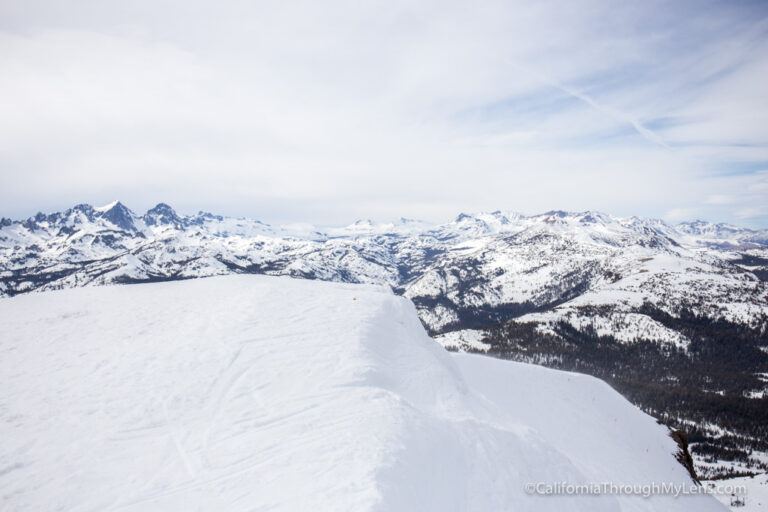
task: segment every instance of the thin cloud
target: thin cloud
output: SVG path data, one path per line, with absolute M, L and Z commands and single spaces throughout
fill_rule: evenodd
M 598 111 L 607 115 L 618 121 L 626 123 L 633 127 L 637 133 L 651 143 L 662 147 L 666 149 L 670 149 L 669 145 L 657 134 L 644 126 L 634 117 L 629 114 L 599 103 L 587 94 L 582 93 L 564 85 L 551 81 L 545 81 L 552 86 L 584 102 Z
M 459 2 L 358 2 L 263 2 L 237 5 L 191 0 L 182 11 L 173 2 L 85 3 L 64 6 L 52 0 L 0 4 L 0 95 L 7 99 L 0 107 L 0 216 L 20 217 L 81 202 L 105 203 L 118 198 L 138 210 L 165 201 L 184 211 L 210 210 L 280 222 L 348 223 L 358 217 L 385 219 L 407 216 L 442 221 L 460 211 L 504 209 L 535 212 L 551 209 L 598 209 L 621 215 L 661 216 L 676 210 L 716 220 L 768 225 L 759 207 L 768 202 L 759 171 L 768 159 L 768 99 L 762 89 L 768 78 L 768 9 L 764 5 L 727 2 L 617 5 L 599 1 L 492 2 L 471 9 Z

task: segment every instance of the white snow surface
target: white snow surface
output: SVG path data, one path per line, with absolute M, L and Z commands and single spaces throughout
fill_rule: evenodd
M 736 512 L 763 512 L 768 511 L 768 474 L 760 474 L 755 476 L 739 477 L 731 479 L 706 482 L 705 485 L 716 488 L 720 491 L 716 495 L 718 500 Z M 745 492 L 732 492 L 738 488 L 744 488 Z
M 596 378 L 472 355 L 448 353 L 425 334 L 412 304 L 381 287 L 318 282 L 280 277 L 238 275 L 164 283 L 72 289 L 20 296 L 0 301 L 0 385 L 0 497 L 3 511 L 98 511 L 291 510 L 579 511 L 725 510 L 713 497 L 537 496 L 524 493 L 527 482 L 690 483 L 689 476 L 671 455 L 677 447 L 662 427 Z
M 464 330 L 453 331 L 433 337 L 440 345 L 449 350 L 455 350 L 460 352 L 475 351 L 487 352 L 492 346 L 482 341 L 486 332 L 479 330 L 466 329 Z

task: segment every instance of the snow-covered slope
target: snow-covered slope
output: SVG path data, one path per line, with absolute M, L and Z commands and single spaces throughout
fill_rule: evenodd
M 738 512 L 764 512 L 768 511 L 768 474 L 762 474 L 753 476 L 741 477 L 725 480 L 710 482 L 705 483 L 707 486 L 718 491 L 715 495 L 724 505 L 730 506 L 731 510 Z
M 687 471 L 672 457 L 677 447 L 665 429 L 595 378 L 473 356 L 451 355 L 425 335 L 412 304 L 382 288 L 260 276 L 231 276 L 169 283 L 75 289 L 20 296 L 0 301 L 0 377 L 0 493 L 5 511 L 88 510 L 395 510 L 590 510 L 722 510 L 712 497 L 540 496 L 525 494 L 527 483 L 590 482 L 691 484 Z
M 383 285 L 412 300 L 423 323 L 447 347 L 575 369 L 604 377 L 628 375 L 616 365 L 626 364 L 679 391 L 678 396 L 664 398 L 648 389 L 641 399 L 637 383 L 610 382 L 635 402 L 675 426 L 707 424 L 726 429 L 732 439 L 707 434 L 708 451 L 740 445 L 746 457 L 752 450 L 768 454 L 768 441 L 746 447 L 741 438 L 768 439 L 759 401 L 768 391 L 760 376 L 768 372 L 768 232 L 700 222 L 671 225 L 656 219 L 619 218 L 598 212 L 553 211 L 530 216 L 500 211 L 461 215 L 440 226 L 403 218 L 390 224 L 359 221 L 346 227 L 320 230 L 310 225 L 272 226 L 253 219 L 221 217 L 204 212 L 184 216 L 162 203 L 141 215 L 116 202 L 103 207 L 79 205 L 62 212 L 40 214 L 22 221 L 0 220 L 0 296 L 95 285 L 175 280 L 235 273 L 283 275 L 328 281 Z M 564 364 L 561 351 L 602 339 L 601 354 L 586 350 L 571 359 L 585 365 Z M 620 363 L 615 356 L 623 351 L 628 359 L 633 351 L 645 354 Z M 498 329 L 511 323 L 519 327 L 515 335 Z M 768 469 L 754 461 L 739 470 Z M 695 403 L 682 395 L 693 389 L 699 396 Z M 668 354 L 680 355 L 676 364 L 668 365 Z M 708 357 L 713 360 L 703 366 L 697 362 Z M 730 411 L 727 418 L 720 413 L 725 406 Z

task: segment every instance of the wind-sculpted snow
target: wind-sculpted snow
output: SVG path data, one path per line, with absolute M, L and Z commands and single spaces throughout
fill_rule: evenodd
M 540 496 L 526 494 L 524 485 L 537 483 L 692 484 L 686 471 L 673 457 L 677 447 L 664 428 L 595 378 L 498 360 L 447 353 L 424 333 L 412 304 L 381 287 L 330 283 L 265 276 L 229 276 L 178 282 L 76 289 L 19 296 L 0 301 L 0 372 L 3 388 L 0 400 L 0 486 L 4 511 L 160 510 L 166 511 L 211 510 L 455 511 L 528 510 L 642 511 L 723 510 L 710 496 Z

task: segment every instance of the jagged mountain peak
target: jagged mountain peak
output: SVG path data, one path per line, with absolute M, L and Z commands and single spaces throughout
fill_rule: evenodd
M 716 223 L 700 220 L 694 220 L 694 221 L 678 223 L 675 227 L 679 230 L 691 234 L 702 235 L 706 235 L 728 233 L 739 233 L 747 231 L 752 231 L 745 228 L 742 228 L 725 223 Z
M 454 221 L 456 223 L 460 222 L 474 218 L 473 216 L 462 212 L 458 214 Z
M 563 220 L 564 221 L 576 221 L 584 224 L 597 223 L 609 224 L 615 221 L 614 217 L 608 214 L 598 211 L 593 210 L 577 211 L 551 210 L 540 214 L 531 216 L 531 218 L 547 221 Z
M 561 210 L 551 210 L 539 215 L 539 216 L 544 217 L 553 217 L 564 218 L 568 216 L 569 216 L 569 212 Z
M 719 246 L 723 248 L 750 247 L 768 245 L 768 230 L 758 230 L 745 228 L 726 223 L 716 223 L 700 220 L 678 223 L 674 228 L 676 232 L 694 239 L 698 245 Z
M 115 200 L 103 206 L 94 207 L 90 205 L 86 204 L 82 205 L 77 206 L 83 206 L 88 207 L 98 212 L 106 212 L 115 208 L 128 208 L 118 200 Z
M 114 225 L 126 231 L 137 231 L 137 228 L 135 224 L 137 217 L 132 211 L 119 201 L 115 201 L 107 205 L 101 207 L 93 208 L 97 215 Z
M 165 203 L 160 203 L 148 211 L 143 217 L 148 226 L 165 225 L 171 225 L 180 228 L 183 226 L 183 220 L 180 218 L 172 207 Z
M 615 220 L 613 217 L 605 213 L 597 211 L 587 211 L 580 213 L 577 217 L 580 223 L 601 223 L 606 224 L 614 222 Z
M 342 228 L 328 228 L 327 232 L 333 236 L 342 236 L 351 234 L 356 236 L 361 235 L 380 235 L 384 234 L 401 235 L 413 235 L 423 233 L 434 227 L 430 223 L 421 220 L 402 217 L 392 222 L 376 222 L 370 219 L 360 219 L 349 225 Z
M 147 211 L 147 213 L 171 213 L 176 214 L 175 210 L 169 205 L 161 202 L 154 207 Z
M 491 212 L 461 213 L 449 224 L 458 226 L 462 229 L 471 229 L 480 227 L 492 231 L 492 226 L 497 226 L 508 224 L 510 220 L 499 210 Z
M 94 208 L 92 205 L 84 203 L 78 204 L 72 207 L 70 210 L 73 211 L 88 213 L 92 213 L 95 211 L 108 211 L 111 207 L 121 203 L 116 201 L 104 207 L 98 208 Z

